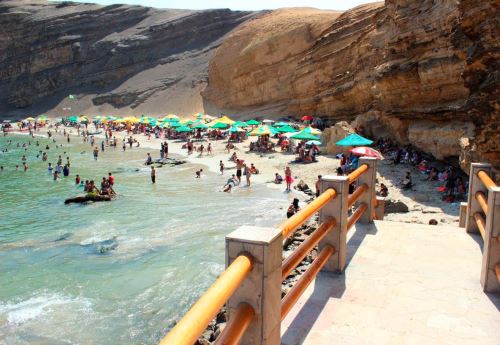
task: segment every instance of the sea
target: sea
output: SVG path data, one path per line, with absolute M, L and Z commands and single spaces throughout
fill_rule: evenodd
M 199 179 L 195 179 L 195 171 L 200 167 L 189 163 L 158 168 L 156 185 L 150 182 L 150 169 L 144 165 L 147 151 L 157 158 L 159 150 L 132 148 L 125 151 L 108 147 L 94 160 L 91 146 L 79 137 L 72 137 L 68 144 L 59 133 L 54 141 L 45 137 L 31 137 L 13 134 L 0 138 L 0 158 L 3 169 L 0 173 L 0 344 L 156 344 L 220 274 L 225 266 L 225 235 L 243 225 L 274 226 L 282 222 L 290 196 L 281 191 L 261 185 L 235 188 L 231 194 L 220 192 L 228 176 L 208 172 Z M 82 187 L 74 185 L 77 173 L 84 180 L 94 179 L 97 185 L 110 171 L 115 177 L 115 190 L 118 195 L 115 201 L 65 205 L 64 200 L 82 193 Z M 64 163 L 70 158 L 70 176 L 54 181 L 47 169 L 48 162 L 56 163 L 60 154 Z M 28 170 L 24 172 L 21 159 L 24 154 L 27 158 Z M 49 153 L 47 162 L 41 160 L 41 151 Z

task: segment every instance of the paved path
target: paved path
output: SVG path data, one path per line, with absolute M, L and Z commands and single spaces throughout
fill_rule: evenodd
M 348 267 L 344 275 L 322 272 L 308 288 L 282 323 L 282 344 L 288 345 L 303 344 L 311 345 L 418 344 L 441 344 L 500 345 L 500 295 L 484 294 L 479 283 L 482 240 L 479 236 L 470 236 L 460 228 L 449 226 L 430 226 L 391 222 L 377 222 L 371 226 L 358 225 L 353 229 L 348 244 Z

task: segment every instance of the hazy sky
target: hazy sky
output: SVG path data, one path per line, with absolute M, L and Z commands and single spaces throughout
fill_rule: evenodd
M 344 10 L 349 9 L 361 4 L 374 1 L 366 0 L 277 0 L 270 0 L 266 1 L 262 0 L 239 1 L 219 0 L 207 0 L 203 1 L 199 0 L 114 0 L 86 0 L 78 2 L 92 2 L 106 5 L 122 3 L 164 8 L 198 9 L 219 8 L 230 8 L 234 10 L 254 10 L 271 9 L 283 7 L 314 7 L 324 9 Z

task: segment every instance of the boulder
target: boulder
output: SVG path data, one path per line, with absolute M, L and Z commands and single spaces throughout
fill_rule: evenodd
M 386 199 L 384 209 L 385 207 L 385 212 L 386 214 L 393 213 L 407 213 L 409 212 L 409 208 L 406 204 L 401 201 L 397 200 Z

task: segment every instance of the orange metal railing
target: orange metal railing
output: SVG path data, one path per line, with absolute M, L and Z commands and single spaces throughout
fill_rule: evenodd
M 491 187 L 495 187 L 496 185 L 494 181 L 491 178 L 486 171 L 482 170 L 481 170 L 477 172 L 477 175 L 485 187 L 488 189 Z
M 486 196 L 483 192 L 479 191 L 477 193 L 476 191 L 475 197 L 479 204 L 486 216 L 487 214 L 488 216 L 488 204 Z
M 486 228 L 485 221 L 485 220 L 482 215 L 478 212 L 475 212 L 473 216 L 476 222 L 476 224 L 483 239 L 484 241 L 486 233 L 485 226 Z
M 358 167 L 358 168 L 348 175 L 348 182 L 351 183 L 357 180 L 361 175 L 367 171 L 368 171 L 369 167 L 367 164 L 362 164 L 362 165 Z
M 288 237 L 294 232 L 312 216 L 317 212 L 329 202 L 334 199 L 336 195 L 336 191 L 333 189 L 328 189 L 322 193 L 322 194 L 300 211 L 285 221 L 280 227 L 284 238 Z
M 245 303 L 239 304 L 234 316 L 230 320 L 224 329 L 215 342 L 214 345 L 237 345 L 240 341 L 255 315 L 255 311 L 249 304 Z
M 282 279 L 285 279 L 300 263 L 309 252 L 320 242 L 335 225 L 336 223 L 335 219 L 330 217 L 321 224 L 307 239 L 303 242 L 283 261 L 282 268 Z
M 205 330 L 207 326 L 248 275 L 252 269 L 253 265 L 253 260 L 250 256 L 244 255 L 240 255 L 234 260 L 214 283 L 196 303 L 191 308 L 170 332 L 168 335 L 161 340 L 160 345 L 192 345 Z
M 322 269 L 330 257 L 335 253 L 335 249 L 331 246 L 324 247 L 316 258 L 292 288 L 285 296 L 282 300 L 281 307 L 281 319 L 283 320 L 295 303 L 305 290 L 310 283 L 316 276 L 318 272 Z
M 351 216 L 348 220 L 347 225 L 347 230 L 349 231 L 351 228 L 363 214 L 366 210 L 367 209 L 367 205 L 364 203 L 363 203 L 359 205 L 359 206 L 356 210 Z
M 348 206 L 349 208 L 353 206 L 355 203 L 363 194 L 365 192 L 368 190 L 368 186 L 367 184 L 363 184 L 359 186 L 358 186 L 353 193 L 348 198 Z

